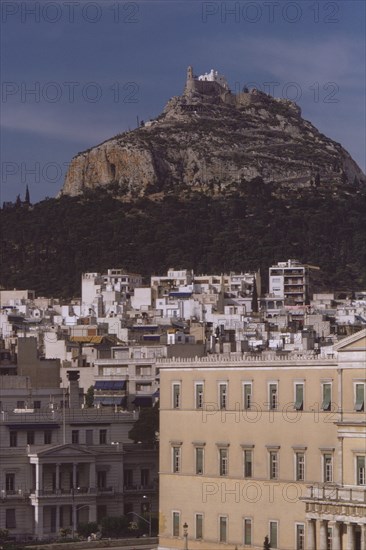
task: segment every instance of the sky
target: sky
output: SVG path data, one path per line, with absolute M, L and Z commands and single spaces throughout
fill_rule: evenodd
M 311 121 L 320 131 L 344 146 L 365 172 L 365 56 L 366 4 L 361 0 L 304 0 L 182 1 L 166 0 L 127 1 L 112 0 L 87 1 L 81 0 L 11 1 L 1 0 L 1 187 L 1 201 L 14 201 L 18 193 L 23 198 L 28 184 L 32 203 L 56 195 L 62 186 L 69 161 L 78 153 L 122 132 L 136 127 L 137 119 L 145 121 L 158 115 L 171 96 L 182 94 L 188 65 L 192 65 L 196 74 L 203 74 L 213 68 L 224 74 L 234 92 L 246 85 L 258 88 L 275 96 L 294 100 L 300 105 L 304 118 Z

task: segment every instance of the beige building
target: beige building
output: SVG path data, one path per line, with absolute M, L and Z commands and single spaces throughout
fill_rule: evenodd
M 161 360 L 160 481 L 160 550 L 186 548 L 191 549 L 248 548 L 262 550 L 265 536 L 269 536 L 271 547 L 286 550 L 365 550 L 366 546 L 366 421 L 364 408 L 366 375 L 366 329 L 342 340 L 336 345 L 333 357 L 324 358 L 314 355 L 265 356 L 245 354 L 216 355 L 196 360 Z

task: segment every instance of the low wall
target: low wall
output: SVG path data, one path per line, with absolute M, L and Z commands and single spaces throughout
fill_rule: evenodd
M 77 550 L 99 548 L 110 547 L 131 546 L 136 547 L 150 545 L 158 544 L 158 538 L 140 537 L 141 538 L 103 539 L 96 541 L 86 541 L 65 543 L 58 543 L 56 542 L 51 544 L 37 545 L 29 545 L 25 546 L 25 550 Z

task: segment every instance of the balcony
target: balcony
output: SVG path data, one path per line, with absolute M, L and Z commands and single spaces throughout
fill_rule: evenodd
M 348 505 L 353 506 L 361 504 L 366 505 L 366 486 L 340 487 L 335 485 L 329 486 L 314 485 L 314 486 L 307 486 L 308 491 L 306 496 L 301 499 L 309 503 L 318 503 L 325 502 L 329 504 Z
M 97 488 L 97 492 L 98 496 L 112 495 L 116 494 L 114 493 L 116 492 L 114 487 L 110 486 L 111 487 L 99 487 Z
M 8 500 L 23 499 L 28 498 L 30 494 L 29 490 L 17 489 L 19 490 L 6 490 L 2 489 L 0 492 L 0 499 L 3 500 Z
M 128 493 L 147 492 L 151 492 L 156 490 L 156 485 L 154 484 L 150 484 L 146 485 L 125 485 L 124 488 L 124 492 Z
M 33 498 L 56 498 L 54 497 L 61 498 L 62 500 L 66 500 L 70 499 L 75 500 L 88 496 L 95 496 L 97 493 L 97 489 L 89 487 L 79 487 L 76 489 L 58 489 L 54 488 L 48 489 L 42 489 L 38 490 L 32 489 L 30 495 Z

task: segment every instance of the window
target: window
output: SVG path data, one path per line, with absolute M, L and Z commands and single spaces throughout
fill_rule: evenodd
M 172 516 L 173 526 L 173 536 L 174 536 L 178 537 L 180 533 L 180 513 L 178 512 L 173 512 L 173 518 Z
M 93 445 L 93 430 L 91 429 L 87 429 L 85 434 L 86 438 L 86 445 Z
M 10 447 L 17 447 L 17 432 L 12 430 L 11 430 L 9 434 L 10 441 L 9 443 Z
M 227 542 L 227 517 L 225 516 L 220 516 L 219 519 L 219 541 L 222 542 Z
M 305 550 L 305 528 L 304 524 L 296 524 L 296 550 Z
M 276 451 L 270 451 L 269 457 L 270 465 L 269 463 L 270 469 L 270 479 L 278 479 L 278 468 L 279 464 L 278 457 L 278 452 Z
M 329 383 L 323 383 L 322 386 L 322 404 L 321 408 L 325 411 L 329 411 L 331 407 L 331 384 Z
M 203 537 L 203 515 L 201 514 L 196 514 L 195 519 L 195 538 L 198 539 L 202 539 Z
M 278 387 L 276 383 L 272 383 L 270 384 L 269 385 L 269 407 L 272 411 L 273 410 L 277 409 L 278 403 Z
M 181 387 L 179 383 L 174 383 L 173 386 L 173 408 L 180 408 L 180 404 L 181 394 L 180 396 L 181 391 Z
M 278 522 L 276 521 L 270 521 L 269 524 L 269 531 L 270 535 L 269 540 L 271 548 L 277 548 L 278 546 Z
M 141 469 L 140 476 L 141 486 L 144 487 L 148 487 L 150 482 L 150 470 L 146 468 L 142 468 L 144 469 Z
M 107 485 L 107 472 L 103 470 L 97 472 L 97 485 L 98 489 L 105 489 Z
M 219 449 L 219 475 L 222 476 L 227 476 L 228 474 L 228 449 L 224 448 L 220 448 L 222 449 Z
M 244 477 L 247 478 L 251 478 L 253 474 L 253 468 L 252 470 L 253 462 L 253 451 L 251 450 L 244 450 Z
M 328 527 L 327 530 L 327 550 L 332 550 L 332 548 L 333 532 L 332 527 Z
M 323 481 L 326 482 L 332 482 L 333 480 L 333 458 L 332 454 L 327 454 L 327 453 L 323 455 Z
M 203 474 L 204 454 L 204 449 L 201 447 L 196 447 L 195 450 L 195 456 L 196 474 L 202 475 Z
M 245 518 L 244 521 L 244 545 L 251 545 L 252 543 L 252 520 L 249 518 Z
M 15 509 L 6 509 L 5 520 L 5 528 L 8 529 L 12 529 L 16 528 L 16 518 Z
M 365 386 L 363 383 L 357 383 L 355 386 L 355 410 L 358 411 L 363 411 L 364 409 Z
M 103 445 L 107 444 L 107 430 L 105 429 L 100 429 L 99 432 L 99 444 Z
M 35 435 L 34 431 L 27 431 L 27 445 L 33 445 L 35 440 Z
M 36 409 L 41 409 L 41 401 L 37 400 L 33 402 L 33 408 Z
M 296 383 L 295 386 L 295 399 L 294 408 L 297 410 L 303 410 L 304 392 L 304 384 L 300 383 Z
M 24 409 L 25 407 L 25 401 L 23 400 L 19 400 L 18 399 L 16 408 L 19 409 Z
M 219 407 L 221 410 L 225 410 L 227 407 L 227 383 L 220 383 L 219 386 Z
M 51 444 L 52 442 L 52 431 L 50 430 L 45 430 L 44 433 L 44 444 Z
M 203 392 L 204 386 L 203 388 L 203 383 L 196 383 L 195 386 L 195 405 L 196 409 L 202 409 L 203 407 Z
M 180 446 L 173 446 L 172 450 L 173 454 L 173 466 L 172 464 L 173 473 L 178 473 L 180 472 L 181 464 L 181 450 Z
M 295 454 L 296 466 L 296 480 L 299 481 L 304 481 L 305 479 L 305 454 L 302 452 L 298 452 Z
M 252 384 L 250 383 L 245 383 L 244 386 L 244 409 L 247 410 L 251 408 L 252 404 Z
M 79 430 L 72 430 L 71 434 L 72 444 L 78 444 L 79 442 Z
M 125 469 L 123 474 L 124 478 L 124 486 L 128 488 L 133 486 L 133 470 L 131 469 Z
M 366 485 L 365 470 L 365 463 L 366 461 L 365 456 L 357 456 L 356 458 L 357 478 L 357 485 Z
M 13 492 L 15 489 L 15 474 L 13 473 L 7 473 L 5 477 L 5 488 L 7 492 Z

